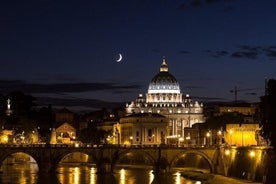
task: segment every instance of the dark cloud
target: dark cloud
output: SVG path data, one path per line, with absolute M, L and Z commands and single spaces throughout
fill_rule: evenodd
M 36 97 L 38 104 L 40 104 L 40 106 L 47 106 L 50 104 L 54 104 L 55 106 L 68 107 L 70 106 L 71 107 L 75 106 L 76 107 L 80 106 L 85 107 L 99 109 L 108 107 L 109 108 L 125 107 L 123 102 L 111 102 L 93 99 L 88 99 L 76 98 L 72 99 L 62 98 L 42 97 Z
M 220 2 L 223 0 L 206 0 L 206 3 L 208 4 Z
M 257 51 L 261 48 L 259 47 L 254 47 L 247 45 L 241 45 L 238 47 L 242 50 L 255 52 L 259 52 Z
M 19 90 L 26 93 L 36 94 L 37 93 L 60 93 L 67 92 L 75 93 L 91 91 L 113 91 L 120 90 L 118 91 L 125 90 L 135 90 L 140 89 L 141 86 L 136 84 L 127 84 L 105 83 L 65 83 L 47 84 L 43 84 L 27 83 L 23 81 L 16 80 L 10 81 L 6 80 L 8 81 L 1 80 L 0 83 L 1 89 L 0 87 L 0 92 L 3 93 L 8 93 L 12 91 Z
M 259 53 L 260 53 L 261 47 L 252 46 L 246 45 L 240 45 L 239 47 L 240 51 L 233 52 L 231 55 L 232 57 L 239 58 L 255 59 L 257 58 Z
M 250 92 L 252 93 L 245 93 L 245 95 L 253 95 L 254 96 L 258 94 L 254 92 Z
M 209 101 L 223 101 L 228 99 L 215 97 L 210 97 L 196 96 L 192 96 L 193 99 L 196 99 L 202 101 L 206 101 L 204 102 Z
M 178 6 L 180 9 L 185 9 L 189 7 L 200 7 L 208 5 L 218 3 L 227 2 L 234 1 L 232 0 L 191 0 L 189 1 L 185 1 L 180 3 Z M 230 8 L 233 9 L 233 7 Z
M 264 48 L 263 51 L 265 52 L 266 56 L 268 56 L 270 58 L 275 58 L 276 56 L 276 46 L 269 46 L 271 47 Z
M 185 50 L 181 50 L 180 49 L 179 54 L 190 54 L 190 52 Z
M 204 52 L 208 52 L 206 53 L 211 54 L 209 55 L 216 58 L 226 56 L 230 53 L 227 51 L 223 50 L 217 51 L 213 51 L 207 50 Z
M 259 55 L 263 54 L 263 52 L 266 52 L 266 55 L 270 57 L 276 57 L 276 47 L 269 47 L 265 49 L 262 49 L 262 48 L 258 46 L 241 45 L 235 50 L 237 51 L 216 50 L 218 51 L 208 50 L 204 50 L 204 52 L 208 53 L 210 56 L 216 58 L 228 56 L 235 58 L 255 59 L 257 59 Z
M 106 107 L 111 108 L 119 107 L 123 107 L 123 103 L 117 102 L 112 102 L 93 99 L 80 98 L 78 93 L 85 92 L 95 92 L 100 91 L 107 92 L 111 92 L 114 94 L 127 94 L 132 92 L 132 90 L 137 91 L 142 86 L 135 84 L 128 84 L 106 83 L 69 83 L 47 84 L 42 84 L 28 83 L 24 81 L 16 80 L 0 80 L 0 93 L 7 94 L 13 91 L 22 91 L 23 93 L 30 94 L 36 98 L 36 103 L 39 106 L 46 106 L 50 104 L 56 107 L 60 106 L 65 107 L 87 108 L 91 108 L 98 109 Z
M 232 57 L 237 58 L 243 58 L 252 59 L 256 59 L 258 55 L 258 52 L 254 51 L 237 51 L 239 52 L 235 52 L 231 54 Z

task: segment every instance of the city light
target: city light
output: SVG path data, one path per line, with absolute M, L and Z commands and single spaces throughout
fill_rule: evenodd
M 125 170 L 122 168 L 120 171 L 120 184 L 125 184 Z
M 256 154 L 255 151 L 250 151 L 249 155 L 251 158 L 255 157 Z

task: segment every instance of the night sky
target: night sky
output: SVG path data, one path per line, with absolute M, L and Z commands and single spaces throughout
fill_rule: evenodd
M 170 73 L 176 77 L 184 94 L 189 93 L 192 98 L 201 102 L 220 101 L 234 101 L 234 94 L 230 92 L 236 85 L 238 90 L 238 100 L 244 100 L 250 102 L 257 102 L 264 93 L 265 79 L 276 78 L 276 0 L 112 0 L 62 1 L 42 0 L 26 1 L 20 0 L 0 1 L 0 93 L 5 94 L 14 90 L 19 90 L 37 97 L 39 104 L 44 105 L 51 103 L 55 106 L 79 106 L 93 108 L 104 106 L 112 107 L 112 102 L 126 102 L 134 100 L 141 93 L 146 93 L 150 81 L 159 70 L 164 55 L 166 58 Z M 119 52 L 123 55 L 122 61 L 118 63 Z

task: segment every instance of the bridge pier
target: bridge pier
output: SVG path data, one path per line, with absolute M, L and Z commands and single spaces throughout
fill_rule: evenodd
M 157 174 L 162 174 L 167 173 L 171 170 L 170 169 L 167 159 L 163 158 L 159 158 L 158 161 L 155 162 L 153 168 L 153 172 Z
M 106 174 L 113 173 L 113 168 L 114 168 L 112 163 L 107 159 L 100 159 L 96 164 L 97 170 L 97 174 Z
M 56 168 L 58 167 L 54 166 L 51 162 L 39 162 L 37 163 L 39 168 L 39 173 L 44 174 L 52 173 L 56 172 Z

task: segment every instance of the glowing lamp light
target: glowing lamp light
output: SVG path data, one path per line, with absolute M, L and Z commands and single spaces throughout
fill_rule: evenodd
M 250 158 L 255 157 L 255 151 L 250 151 L 249 156 L 252 157 Z
M 225 155 L 229 155 L 230 154 L 230 150 L 226 149 L 228 150 L 225 150 Z

